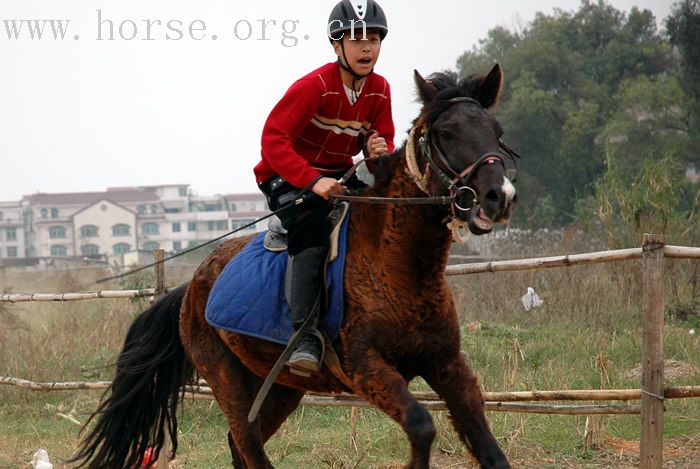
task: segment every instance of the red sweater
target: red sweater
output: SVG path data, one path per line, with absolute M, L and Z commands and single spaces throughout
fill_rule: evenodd
M 352 165 L 352 157 L 362 151 L 361 143 L 370 131 L 376 131 L 386 140 L 389 154 L 394 150 L 394 126 L 391 111 L 390 86 L 384 78 L 374 72 L 366 78 L 359 98 L 353 106 L 348 99 L 341 78 L 338 62 L 327 64 L 303 77 L 293 84 L 269 115 L 262 133 L 262 160 L 253 168 L 258 183 L 277 175 L 281 176 L 295 187 L 303 188 L 321 174 L 326 174 L 348 170 Z

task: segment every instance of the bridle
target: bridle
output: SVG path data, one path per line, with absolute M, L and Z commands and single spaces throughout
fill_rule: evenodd
M 503 166 L 504 172 L 507 172 L 506 158 L 511 159 L 517 172 L 516 158 L 521 157 L 499 138 L 499 145 L 500 151 L 490 151 L 483 154 L 473 163 L 460 172 L 455 171 L 442 150 L 431 126 L 427 126 L 422 131 L 418 141 L 421 152 L 427 160 L 427 164 L 422 176 L 424 179 L 429 167 L 438 179 L 450 194 L 453 216 L 457 211 L 468 212 L 477 204 L 477 194 L 470 184 L 479 169 L 483 166 L 499 163 Z M 446 111 L 451 105 L 464 102 L 478 105 L 481 109 L 483 107 L 480 102 L 470 97 L 458 97 L 448 100 L 448 106 L 442 112 Z M 469 205 L 465 207 L 460 205 L 459 196 L 463 193 L 471 193 L 472 197 Z
M 420 130 L 421 135 L 418 140 L 420 151 L 427 161 L 422 171 L 418 168 L 415 154 L 414 143 L 415 134 L 419 129 L 415 127 L 410 130 L 406 150 L 408 171 L 416 184 L 428 197 L 379 197 L 348 195 L 333 195 L 332 199 L 378 204 L 442 205 L 451 207 L 451 218 L 455 217 L 457 212 L 469 212 L 477 203 L 477 193 L 469 184 L 481 166 L 500 163 L 507 172 L 506 159 L 511 159 L 517 172 L 516 158 L 521 158 L 516 152 L 499 139 L 499 147 L 502 152 L 493 151 L 485 153 L 461 172 L 454 170 L 439 145 L 432 128 L 428 125 Z M 450 195 L 433 196 L 427 188 L 431 170 L 447 190 Z M 440 112 L 445 112 L 451 105 L 463 102 L 477 104 L 480 108 L 484 108 L 478 100 L 468 97 L 456 97 L 448 101 L 448 106 Z M 352 167 L 341 179 L 341 183 L 347 181 L 355 172 L 358 166 L 365 162 L 376 158 L 365 158 Z M 473 194 L 468 207 L 461 206 L 458 199 L 460 194 L 465 192 Z M 433 149 L 438 160 L 439 165 L 433 156 Z

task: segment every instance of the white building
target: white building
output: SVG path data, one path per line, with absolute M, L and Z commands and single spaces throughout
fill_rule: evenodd
M 24 223 L 21 206 L 19 202 L 0 202 L 0 258 L 12 259 L 25 257 L 25 246 Z
M 263 194 L 242 194 L 203 196 L 193 195 L 186 184 L 125 188 L 109 188 L 103 192 L 65 193 L 50 194 L 40 193 L 23 197 L 21 201 L 0 203 L 0 258 L 12 258 L 85 257 L 104 258 L 134 251 L 151 251 L 160 248 L 170 252 L 177 252 L 226 234 L 269 213 Z M 239 234 L 245 234 L 266 229 L 267 223 L 263 220 Z

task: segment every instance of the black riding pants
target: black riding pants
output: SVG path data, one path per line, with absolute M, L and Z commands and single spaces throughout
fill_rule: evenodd
M 288 254 L 293 256 L 308 248 L 315 247 L 325 247 L 329 245 L 330 228 L 327 217 L 331 209 L 331 203 L 321 197 L 314 195 L 300 204 L 292 206 L 282 211 L 278 215 L 283 226 L 287 231 Z M 301 196 L 301 190 L 280 177 L 272 177 L 259 184 L 261 191 L 266 195 L 270 209 L 274 211 L 290 204 Z M 345 184 L 348 188 L 355 189 L 366 187 L 366 185 L 354 175 Z M 336 179 L 342 177 L 343 173 L 326 175 Z

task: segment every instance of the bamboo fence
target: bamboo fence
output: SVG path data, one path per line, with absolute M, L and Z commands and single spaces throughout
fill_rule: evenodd
M 664 307 L 663 286 L 664 258 L 700 259 L 700 247 L 665 246 L 663 239 L 654 235 L 645 235 L 643 247 L 637 248 L 538 258 L 451 265 L 446 270 L 447 276 L 529 270 L 642 259 L 643 289 L 642 303 L 643 317 L 642 383 L 640 389 L 614 390 L 599 390 L 506 392 L 485 392 L 486 410 L 575 415 L 641 413 L 640 468 L 662 468 L 664 399 L 700 397 L 700 386 L 663 389 L 663 317 Z M 96 292 L 7 294 L 0 295 L 0 302 L 14 303 L 36 301 L 70 301 L 105 298 L 132 298 L 158 296 L 165 292 L 163 264 L 159 263 L 156 268 L 156 288 L 137 290 L 105 290 Z M 74 389 L 106 389 L 110 383 L 36 383 L 15 378 L 0 377 L 0 384 L 12 385 L 41 391 L 52 391 Z M 301 403 L 306 405 L 345 406 L 361 407 L 369 405 L 356 396 L 307 395 Z M 521 401 L 579 401 L 641 400 L 641 405 L 590 404 L 586 405 L 534 404 Z M 444 404 L 433 395 L 416 393 L 418 400 L 431 410 L 446 410 Z M 210 389 L 198 386 L 184 391 L 195 399 L 211 399 Z M 161 251 L 159 259 L 164 259 Z
M 640 414 L 640 405 L 614 405 L 604 404 L 570 405 L 552 404 L 546 405 L 529 403 L 533 401 L 638 401 L 642 399 L 642 391 L 638 389 L 625 389 L 621 390 L 561 390 L 555 391 L 483 392 L 486 410 L 528 413 L 572 415 L 617 414 Z M 8 385 L 42 392 L 88 390 L 106 390 L 112 385 L 110 381 L 87 382 L 37 382 L 11 377 L 0 377 L 0 385 Z M 301 405 L 348 407 L 372 407 L 364 399 L 352 394 L 333 395 L 310 393 L 301 400 Z M 448 410 L 444 402 L 433 392 L 418 392 L 412 392 L 419 402 L 430 410 L 439 411 Z M 215 397 L 210 387 L 202 385 L 187 385 L 182 388 L 184 398 L 199 400 L 211 400 Z M 700 386 L 686 386 L 665 389 L 663 395 L 664 399 L 672 399 L 700 397 Z

